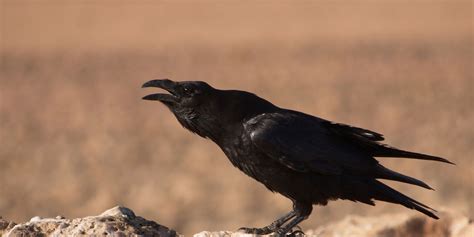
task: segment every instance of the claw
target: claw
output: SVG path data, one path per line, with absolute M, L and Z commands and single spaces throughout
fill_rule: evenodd
M 288 236 L 294 237 L 305 236 L 305 233 L 300 229 L 296 230 L 295 230 L 290 233 L 289 234 Z
M 305 236 L 305 234 L 300 226 L 296 226 L 290 231 L 285 230 L 285 228 L 280 228 L 275 231 L 275 235 L 279 237 L 298 237 Z

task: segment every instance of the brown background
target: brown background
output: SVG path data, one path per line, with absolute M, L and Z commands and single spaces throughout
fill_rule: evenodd
M 451 208 L 472 216 L 474 143 L 472 1 L 460 1 L 196 1 L 9 1 L 1 0 L 0 73 L 0 215 L 11 220 L 24 221 L 35 215 L 73 217 L 96 214 L 117 204 L 128 206 L 140 214 L 188 234 L 203 230 L 232 230 L 242 226 L 259 226 L 270 223 L 275 217 L 289 210 L 291 203 L 279 195 L 273 194 L 232 167 L 217 146 L 182 129 L 163 105 L 139 99 L 152 90 L 140 89 L 141 84 L 149 79 L 166 77 L 177 80 L 204 80 L 219 88 L 236 88 L 254 92 L 280 106 L 299 110 L 333 120 L 365 127 L 386 134 L 388 144 L 445 157 L 459 164 L 452 166 L 431 162 L 396 159 L 381 159 L 387 166 L 424 180 L 435 188 L 435 192 L 391 182 L 396 188 L 437 209 Z M 339 200 L 324 207 L 316 207 L 312 216 L 301 226 L 311 228 L 349 214 L 363 215 L 411 211 L 399 206 L 380 203 L 374 207 Z

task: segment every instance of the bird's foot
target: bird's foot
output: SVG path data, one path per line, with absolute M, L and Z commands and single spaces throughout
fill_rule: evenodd
M 269 234 L 275 231 L 268 226 L 261 228 L 254 228 L 242 227 L 237 230 L 240 232 L 241 232 L 249 234 L 253 234 L 264 235 Z
M 300 230 L 295 230 L 289 233 L 287 236 L 296 237 L 301 237 L 305 236 L 305 234 L 302 230 L 298 229 Z
M 280 228 L 275 231 L 275 233 L 278 237 L 282 236 L 293 237 L 300 237 L 305 236 L 305 234 L 299 226 L 296 226 L 289 230 L 285 228 Z
M 271 226 L 265 226 L 267 227 L 259 228 L 253 228 L 243 227 L 238 229 L 239 232 L 241 232 L 249 234 L 266 235 L 268 234 L 275 233 L 276 236 L 281 237 L 285 236 L 290 237 L 300 237 L 305 236 L 305 234 L 298 225 L 289 231 L 284 228 L 280 228 L 274 227 L 276 228 L 271 228 Z

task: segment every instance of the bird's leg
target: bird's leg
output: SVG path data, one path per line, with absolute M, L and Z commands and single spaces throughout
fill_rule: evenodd
M 289 223 L 282 227 L 277 229 L 276 232 L 278 236 L 284 236 L 288 233 L 296 226 L 304 220 L 308 218 L 312 211 L 312 204 L 302 203 L 295 202 L 293 206 L 295 211 L 296 217 L 289 222 Z M 295 231 L 301 233 L 302 231 L 300 230 Z
M 285 223 L 292 218 L 296 216 L 296 212 L 293 210 L 281 217 L 276 220 L 269 225 L 265 227 L 262 228 L 267 229 L 268 229 L 272 232 L 273 232 L 278 228 L 280 227 Z
M 262 235 L 263 234 L 269 234 L 276 231 L 279 228 L 285 223 L 292 218 L 296 216 L 296 212 L 297 211 L 293 210 L 281 217 L 276 220 L 269 225 L 261 228 L 249 228 L 245 227 L 239 228 L 239 232 L 240 231 L 247 233 L 258 234 Z

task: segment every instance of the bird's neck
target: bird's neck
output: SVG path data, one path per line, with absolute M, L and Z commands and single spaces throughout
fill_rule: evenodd
M 246 120 L 260 114 L 277 110 L 278 107 L 263 99 L 251 93 L 240 91 L 218 91 L 211 103 L 192 111 L 187 111 L 186 119 L 180 122 L 184 127 L 201 136 L 209 138 L 218 144 L 225 142 L 226 137 L 236 132 L 239 132 Z
M 175 111 L 175 114 L 181 124 L 189 130 L 203 137 L 209 138 L 218 144 L 224 143 L 226 138 L 231 134 L 240 131 L 245 121 L 259 114 L 271 111 L 279 108 L 269 102 L 251 93 L 239 91 L 220 91 L 223 93 L 216 93 L 215 97 L 209 105 L 198 107 L 200 108 L 186 109 L 179 111 Z

